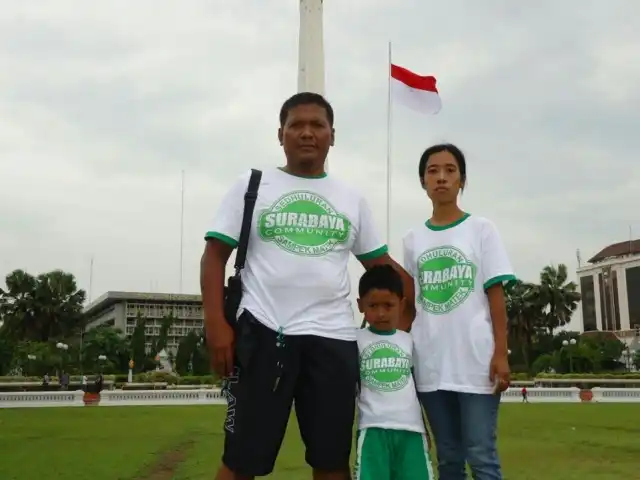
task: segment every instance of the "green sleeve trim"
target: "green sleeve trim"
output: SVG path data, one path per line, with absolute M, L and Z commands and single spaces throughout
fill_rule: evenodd
M 228 236 L 218 232 L 210 231 L 205 234 L 205 240 L 216 239 L 232 247 L 232 248 L 236 248 L 239 242 Z
M 363 261 L 375 259 L 380 257 L 388 253 L 388 247 L 387 245 L 383 245 L 377 249 L 367 253 L 359 255 L 356 255 L 356 257 L 359 261 Z
M 505 286 L 509 285 L 517 280 L 515 276 L 511 274 L 507 274 L 505 275 L 500 275 L 492 278 L 488 280 L 484 283 L 483 288 L 486 291 L 491 287 L 497 284 L 504 284 Z

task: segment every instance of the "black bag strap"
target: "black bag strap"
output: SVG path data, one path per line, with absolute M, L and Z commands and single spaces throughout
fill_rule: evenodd
M 262 171 L 256 169 L 252 169 L 246 192 L 244 198 L 244 207 L 241 230 L 238 245 L 235 262 L 235 274 L 239 275 L 245 264 L 251 228 L 253 214 L 260 184 L 262 175 Z

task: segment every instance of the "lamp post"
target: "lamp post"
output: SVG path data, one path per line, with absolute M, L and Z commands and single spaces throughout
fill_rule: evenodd
M 575 338 L 571 338 L 570 340 L 563 340 L 562 342 L 563 348 L 570 346 L 568 345 L 575 346 L 577 342 Z M 573 352 L 571 348 L 567 350 L 569 350 L 570 368 L 570 373 L 573 373 Z
M 29 373 L 31 373 L 31 362 L 35 361 L 36 360 L 36 356 L 32 354 L 29 354 L 27 355 L 28 363 L 27 362 Z
M 104 363 L 107 359 L 107 357 L 103 354 L 102 354 L 98 356 L 98 359 L 100 367 L 100 372 L 103 373 Z
M 633 360 L 632 355 L 630 351 L 629 346 L 626 346 L 625 350 L 622 351 L 622 356 L 624 360 L 625 370 L 629 372 L 631 371 L 631 364 Z
M 56 348 L 61 351 L 60 366 L 60 374 L 62 374 L 64 362 L 64 352 L 66 352 L 69 348 L 68 344 L 60 342 L 56 343 Z

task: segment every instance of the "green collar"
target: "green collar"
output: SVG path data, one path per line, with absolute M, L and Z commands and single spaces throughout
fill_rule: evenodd
M 325 172 L 319 175 L 309 176 L 300 175 L 294 174 L 285 170 L 284 171 L 284 167 L 278 167 L 279 170 L 286 174 L 297 177 L 301 178 L 310 179 L 319 179 L 327 177 L 327 173 Z
M 388 331 L 376 329 L 375 327 L 369 325 L 368 330 L 375 334 L 382 335 L 393 335 L 395 332 L 396 334 L 396 329 L 388 330 Z
M 445 225 L 433 225 L 430 219 L 425 223 L 426 227 L 434 231 L 440 231 L 449 229 L 454 227 L 460 224 L 470 217 L 470 213 L 464 213 L 462 217 L 455 221 L 449 224 Z

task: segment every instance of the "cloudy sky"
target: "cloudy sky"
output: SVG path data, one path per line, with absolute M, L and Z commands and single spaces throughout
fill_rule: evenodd
M 76 0 L 3 1 L 0 22 L 0 274 L 20 267 L 34 273 L 60 268 L 73 272 L 88 291 L 92 256 L 94 260 L 92 298 L 108 290 L 179 291 L 181 170 L 185 170 L 184 292 L 198 292 L 198 263 L 210 217 L 229 183 L 249 167 L 267 167 L 284 163 L 276 137 L 278 111 L 283 99 L 296 92 L 299 7 L 295 0 L 150 0 L 95 2 Z M 534 281 L 544 264 L 564 262 L 574 272 L 578 247 L 585 259 L 610 243 L 640 236 L 640 166 L 635 145 L 640 124 L 640 64 L 637 60 L 640 32 L 634 22 L 640 15 L 640 3 L 631 0 L 514 2 L 510 0 L 403 0 L 328 0 L 325 6 L 326 92 L 336 111 L 337 142 L 330 158 L 331 172 L 365 191 L 376 212 L 382 236 L 385 230 L 387 42 L 392 41 L 394 62 L 420 73 L 436 75 L 444 106 L 438 116 L 424 117 L 400 107 L 392 109 L 392 253 L 399 254 L 403 232 L 430 215 L 429 203 L 418 185 L 417 164 L 422 149 L 435 142 L 452 141 L 468 155 L 469 183 L 462 202 L 467 210 L 493 219 L 501 231 L 518 275 Z

